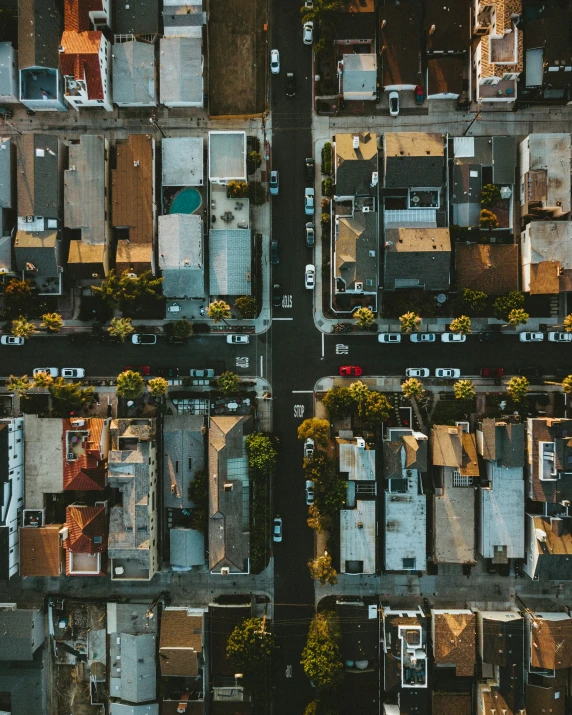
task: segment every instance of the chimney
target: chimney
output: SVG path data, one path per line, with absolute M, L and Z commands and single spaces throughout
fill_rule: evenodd
M 550 517 L 550 523 L 552 532 L 558 536 L 563 536 L 565 529 L 564 520 L 559 517 Z
M 429 31 L 429 35 L 433 35 L 435 32 L 436 28 L 435 24 L 432 24 Z

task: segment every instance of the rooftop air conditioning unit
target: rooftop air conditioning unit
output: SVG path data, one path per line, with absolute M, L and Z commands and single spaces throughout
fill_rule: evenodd
M 357 523 L 357 527 L 358 529 L 362 529 L 364 528 L 363 524 L 364 523 L 360 521 L 358 522 Z
M 230 570 L 229 567 L 222 567 L 221 570 L 221 575 L 228 575 L 230 574 Z
M 76 166 L 74 165 L 70 165 L 69 168 L 70 171 L 76 171 Z
M 69 80 L 68 83 L 68 87 L 71 89 L 76 89 L 78 86 L 78 84 L 76 80 Z
M 76 456 L 74 452 L 68 452 L 67 455 L 67 461 L 74 461 L 76 460 Z
M 378 184 L 378 172 L 372 172 L 372 180 L 370 186 L 372 188 Z
M 352 139 L 353 141 L 353 149 L 356 150 L 359 148 L 359 142 L 360 140 L 359 135 L 353 135 Z
M 361 282 L 356 282 L 355 285 L 355 290 L 358 291 L 363 291 L 363 283 Z
M 24 217 L 26 218 L 24 219 L 26 223 L 30 223 L 34 221 L 34 217 L 29 215 Z
M 370 212 L 370 210 L 371 210 L 369 206 L 364 206 L 362 209 L 362 211 L 363 213 Z

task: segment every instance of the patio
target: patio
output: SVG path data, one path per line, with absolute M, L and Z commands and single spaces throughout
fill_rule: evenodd
M 210 207 L 211 221 L 211 229 L 249 229 L 250 225 L 249 218 L 249 198 L 228 198 L 226 186 L 211 185 Z

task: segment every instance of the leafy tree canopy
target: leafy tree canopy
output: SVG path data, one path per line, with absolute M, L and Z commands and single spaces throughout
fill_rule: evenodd
M 248 435 L 246 442 L 247 453 L 250 467 L 262 471 L 269 471 L 274 469 L 276 463 L 277 453 L 273 446 L 269 437 L 259 432 Z
M 310 438 L 314 440 L 317 445 L 326 446 L 329 440 L 330 434 L 330 425 L 328 420 L 314 418 L 310 418 L 303 421 L 298 428 L 298 439 L 303 440 Z

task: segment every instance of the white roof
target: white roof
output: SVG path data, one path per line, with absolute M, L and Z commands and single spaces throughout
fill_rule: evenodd
M 203 137 L 178 137 L 162 139 L 162 186 L 202 186 L 204 182 Z
M 348 100 L 367 100 L 372 98 L 376 94 L 377 73 L 377 59 L 375 54 L 349 54 L 343 56 L 343 90 L 344 98 Z
M 339 442 L 339 468 L 340 472 L 348 473 L 348 479 L 359 480 L 375 480 L 375 450 L 368 450 L 358 447 L 356 443 L 347 443 Z
M 356 561 L 363 562 L 362 573 L 375 573 L 375 556 L 377 548 L 376 539 L 376 501 L 372 500 L 358 500 L 355 509 L 340 509 L 340 570 L 344 574 L 347 561 Z
M 251 262 L 251 232 L 243 229 L 211 230 L 209 236 L 209 275 L 210 281 L 209 292 L 210 296 L 224 296 L 251 295 L 252 285 L 250 280 Z
M 209 180 L 221 183 L 225 183 L 231 180 L 239 180 L 246 181 L 246 133 L 242 131 L 210 131 L 209 136 Z
M 159 265 L 163 274 L 163 291 L 166 296 L 171 298 L 200 297 L 204 295 L 204 265 L 202 219 L 199 215 L 191 214 L 168 214 L 158 218 Z
M 203 106 L 203 62 L 201 40 L 197 38 L 177 37 L 165 37 L 160 40 L 160 103 L 172 106 Z
M 407 493 L 401 493 L 385 492 L 385 570 L 390 571 L 403 571 L 403 559 L 415 559 L 415 571 L 425 571 L 426 563 L 426 498 L 424 494 L 419 494 L 416 485 L 417 478 L 408 480 L 412 485 Z
M 522 468 L 502 468 L 487 461 L 487 476 L 492 482 L 492 489 L 480 489 L 480 528 L 481 540 L 480 547 L 481 555 L 485 558 L 494 558 L 494 546 L 503 546 L 507 548 L 506 557 L 511 558 L 524 558 L 524 532 L 522 521 L 525 505 L 525 487 Z

